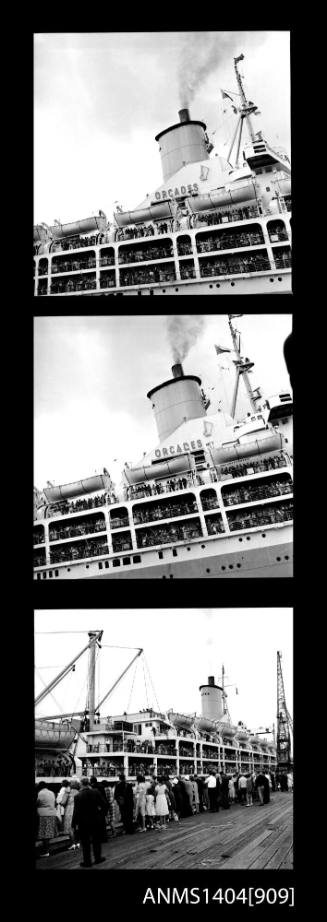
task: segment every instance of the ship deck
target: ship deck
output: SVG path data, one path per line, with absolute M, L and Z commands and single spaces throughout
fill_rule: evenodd
M 293 869 L 293 797 L 292 793 L 274 792 L 268 805 L 254 804 L 252 808 L 234 804 L 229 810 L 220 809 L 218 813 L 203 813 L 184 819 L 179 823 L 170 823 L 166 831 L 150 831 L 145 834 L 122 835 L 118 829 L 116 837 L 102 844 L 102 853 L 106 861 L 92 869 L 99 870 L 157 869 L 162 870 L 193 869 Z M 54 854 L 37 861 L 37 869 L 71 870 L 80 868 L 81 849 Z

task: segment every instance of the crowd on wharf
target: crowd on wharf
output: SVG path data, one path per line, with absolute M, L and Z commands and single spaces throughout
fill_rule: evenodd
M 36 840 L 41 843 L 40 857 L 49 857 L 50 841 L 59 836 L 67 836 L 67 849 L 75 849 L 81 845 L 83 854 L 82 868 L 91 866 L 91 843 L 93 847 L 95 863 L 101 861 L 101 844 L 116 835 L 152 831 L 165 832 L 169 823 L 179 823 L 196 814 L 208 812 L 215 813 L 221 809 L 230 809 L 236 804 L 248 807 L 269 804 L 271 791 L 293 791 L 293 773 L 282 772 L 277 774 L 260 770 L 257 774 L 238 772 L 232 775 L 213 771 L 206 777 L 201 778 L 197 775 L 181 775 L 170 779 L 168 775 L 148 776 L 138 773 L 134 784 L 127 781 L 124 772 L 120 774 L 118 782 L 113 785 L 107 780 L 98 781 L 95 776 L 62 780 L 58 796 L 41 780 L 36 789 Z

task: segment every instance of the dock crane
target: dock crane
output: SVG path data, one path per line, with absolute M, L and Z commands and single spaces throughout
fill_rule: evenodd
M 293 765 L 291 753 L 291 732 L 293 736 L 293 722 L 287 707 L 281 661 L 282 655 L 280 651 L 277 651 L 277 772 L 290 771 Z

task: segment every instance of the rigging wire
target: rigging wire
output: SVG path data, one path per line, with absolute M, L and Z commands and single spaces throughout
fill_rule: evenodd
M 146 696 L 146 700 L 148 708 L 150 707 L 148 694 L 148 690 L 146 678 L 145 669 L 145 664 L 144 655 L 142 658 L 143 673 L 145 686 Z
M 158 711 L 161 712 L 160 704 L 159 703 L 156 693 L 154 685 L 150 671 L 147 661 L 144 654 L 144 659 L 151 684 L 154 695 L 155 700 L 158 708 Z
M 45 688 L 47 687 L 47 683 L 43 680 L 43 677 L 39 674 L 39 670 L 38 667 L 35 666 L 35 670 L 37 673 L 40 680 L 44 687 Z M 52 692 L 49 695 L 52 699 L 56 705 L 57 709 L 58 707 L 60 711 L 61 710 L 61 706 L 60 706 Z
M 127 705 L 126 713 L 128 714 L 129 709 L 133 691 L 136 674 L 136 673 L 138 666 L 139 660 L 137 660 L 135 664 L 131 688 L 129 699 Z

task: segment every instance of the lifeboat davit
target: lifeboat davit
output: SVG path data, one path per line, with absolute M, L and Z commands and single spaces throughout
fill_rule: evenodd
M 50 227 L 50 231 L 52 236 L 55 240 L 64 238 L 74 236 L 90 233 L 93 231 L 98 233 L 106 231 L 107 219 L 105 215 L 94 216 L 74 222 L 63 224 L 56 224 Z
M 66 722 L 61 724 L 40 719 L 35 720 L 35 743 L 38 748 L 55 749 L 65 750 L 69 749 L 76 735 L 76 731 L 74 727 Z
M 237 730 L 236 737 L 239 741 L 248 741 L 249 739 L 249 732 L 244 728 L 239 728 L 241 729 Z

